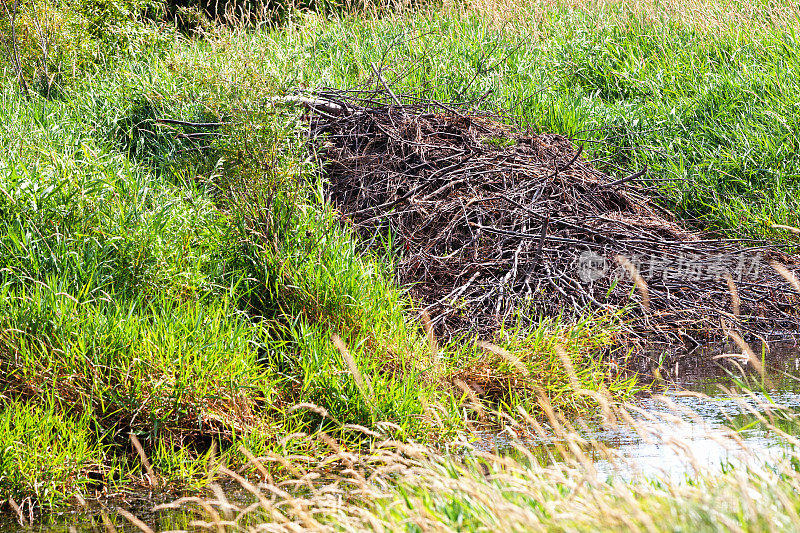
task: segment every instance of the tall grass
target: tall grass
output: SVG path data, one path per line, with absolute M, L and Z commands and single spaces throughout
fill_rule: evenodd
M 25 93 L 11 75 L 4 81 L 0 114 L 0 406 L 5 431 L 1 441 L 14 451 L 5 455 L 0 472 L 0 492 L 21 504 L 26 513 L 73 499 L 112 493 L 127 485 L 154 483 L 131 442 L 141 442 L 163 490 L 205 483 L 210 462 L 238 465 L 246 459 L 238 450 L 242 444 L 255 453 L 291 453 L 298 444 L 284 439 L 287 434 L 325 430 L 355 444 L 365 439 L 358 427 L 381 428 L 382 435 L 442 442 L 464 428 L 461 415 L 468 395 L 457 386 L 483 356 L 470 343 L 442 346 L 434 367 L 429 342 L 413 311 L 414 302 L 393 282 L 390 242 L 384 252 L 367 252 L 325 202 L 317 162 L 304 143 L 302 121 L 295 111 L 266 107 L 263 99 L 278 90 L 220 81 L 223 76 L 245 68 L 223 52 L 231 33 L 213 38 L 167 45 L 115 48 L 48 94 Z M 514 378 L 502 359 L 481 365 L 498 371 L 493 400 L 512 406 L 531 402 L 529 391 L 540 387 L 566 409 L 583 410 L 588 405 L 562 394 L 558 373 L 547 373 L 557 339 L 571 352 L 589 387 L 610 386 L 627 395 L 632 383 L 611 372 L 599 356 L 607 352 L 615 334 L 588 321 L 577 326 L 544 320 L 538 330 L 496 339 L 532 369 L 528 377 Z M 222 124 L 212 135 L 191 138 L 193 131 L 157 121 L 161 117 Z M 30 432 L 39 419 L 44 433 Z M 345 349 L 335 347 L 334 334 L 340 337 Z M 202 69 L 189 65 L 204 56 Z M 368 379 L 371 393 L 359 384 Z
M 610 319 L 593 316 L 576 325 L 545 319 L 531 331 L 504 330 L 484 348 L 471 340 L 439 347 L 427 337 L 407 293 L 393 282 L 391 241 L 383 251 L 367 251 L 325 201 L 319 162 L 304 143 L 304 124 L 298 111 L 274 105 L 271 96 L 323 85 L 353 87 L 368 80 L 374 62 L 406 90 L 424 88 L 430 96 L 447 100 L 482 98 L 484 107 L 505 107 L 523 127 L 586 138 L 601 167 L 615 173 L 648 163 L 654 183 L 683 214 L 725 233 L 780 237 L 770 224 L 797 226 L 795 102 L 798 91 L 794 26 L 788 22 L 757 32 L 705 31 L 694 23 L 620 15 L 618 10 L 555 3 L 540 13 L 536 4 L 521 4 L 522 16 L 537 22 L 530 30 L 512 21 L 501 27 L 476 11 L 423 10 L 374 18 L 352 14 L 324 16 L 294 10 L 282 26 L 208 31 L 183 38 L 174 29 L 118 13 L 121 22 L 100 28 L 89 25 L 86 12 L 46 11 L 58 23 L 46 75 L 47 91 L 23 91 L 12 66 L 5 63 L 0 105 L 0 396 L 1 443 L 15 449 L 0 462 L 0 491 L 31 508 L 111 491 L 127 483 L 147 483 L 146 472 L 130 441 L 135 434 L 166 487 L 202 483 L 211 464 L 243 465 L 242 444 L 257 455 L 323 452 L 317 441 L 285 439 L 286 435 L 324 431 L 350 444 L 364 443 L 364 426 L 382 438 L 445 441 L 466 430 L 463 412 L 522 408 L 541 414 L 540 395 L 559 409 L 575 413 L 596 408 L 591 395 L 576 396 L 562 362 L 565 351 L 582 388 L 628 395 L 632 386 L 606 358 L 617 337 Z M 220 123 L 209 135 L 157 121 L 161 118 Z M 43 72 L 42 47 L 27 40 L 29 80 Z
M 214 487 L 207 498 L 187 497 L 156 508 L 195 513 L 195 520 L 171 525 L 182 530 L 187 522 L 223 531 L 242 531 L 260 528 L 277 531 L 311 530 L 316 531 L 496 531 L 794 531 L 800 523 L 797 512 L 798 466 L 795 414 L 765 400 L 758 400 L 758 388 L 746 383 L 737 400 L 742 413 L 736 421 L 745 427 L 758 425 L 769 438 L 782 441 L 768 456 L 746 444 L 735 429 L 714 429 L 713 442 L 730 455 L 722 464 L 705 464 L 689 444 L 675 437 L 703 430 L 697 414 L 677 404 L 674 398 L 662 397 L 659 412 L 643 412 L 637 406 L 619 404 L 607 397 L 603 411 L 603 427 L 613 431 L 632 431 L 647 442 L 655 442 L 672 453 L 682 472 L 642 473 L 635 461 L 598 442 L 583 430 L 575 428 L 544 403 L 548 424 L 528 419 L 523 410 L 515 419 L 506 416 L 508 435 L 525 435 L 535 427 L 535 435 L 515 439 L 503 453 L 479 451 L 468 446 L 448 455 L 428 447 L 387 440 L 365 453 L 353 453 L 326 435 L 295 435 L 296 439 L 320 439 L 331 451 L 322 461 L 311 458 L 252 457 L 249 468 L 258 483 L 247 482 L 239 473 L 221 468 L 222 477 L 233 480 L 239 489 Z M 270 476 L 263 467 L 276 463 L 293 466 L 292 478 L 283 480 Z

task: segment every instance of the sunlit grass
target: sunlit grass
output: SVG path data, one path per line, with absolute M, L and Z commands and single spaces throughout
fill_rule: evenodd
M 794 531 L 800 524 L 797 512 L 798 471 L 796 414 L 766 400 L 755 400 L 760 390 L 752 383 L 740 383 L 743 388 L 736 397 L 741 413 L 739 423 L 757 424 L 775 445 L 766 458 L 763 450 L 750 447 L 734 429 L 703 427 L 697 414 L 677 405 L 674 398 L 663 397 L 659 411 L 643 412 L 635 406 L 618 404 L 608 396 L 602 410 L 602 427 L 614 431 L 630 431 L 647 442 L 658 443 L 676 471 L 643 473 L 636 460 L 593 439 L 591 431 L 578 430 L 543 403 L 548 416 L 545 425 L 527 418 L 526 412 L 517 413 L 516 418 L 506 416 L 506 434 L 517 435 L 502 453 L 479 451 L 467 446 L 451 449 L 449 454 L 423 446 L 388 440 L 357 454 L 326 435 L 295 435 L 296 440 L 319 439 L 330 451 L 323 460 L 306 457 L 251 457 L 249 468 L 254 483 L 244 481 L 238 473 L 220 468 L 222 479 L 235 479 L 237 488 L 215 488 L 207 498 L 189 497 L 159 507 L 169 515 L 171 509 L 195 513 L 196 518 L 224 532 L 262 528 L 277 531 L 307 530 L 320 531 L 500 531 Z M 726 455 L 721 465 L 703 462 L 703 452 L 680 438 L 704 430 Z M 285 477 L 266 473 L 266 465 L 293 465 Z M 174 527 L 183 528 L 189 519 L 184 516 Z
M 800 97 L 795 26 L 783 5 L 735 11 L 760 22 L 757 31 L 736 32 L 721 23 L 733 4 L 623 6 L 521 3 L 514 17 L 485 17 L 493 8 L 432 8 L 380 16 L 295 12 L 279 27 L 218 28 L 209 34 L 180 37 L 172 28 L 126 18 L 117 35 L 86 35 L 76 18 L 53 45 L 63 47 L 62 64 L 51 64 L 55 91 L 23 94 L 7 61 L 0 99 L 0 412 L 0 444 L 15 451 L 0 458 L 0 491 L 34 506 L 57 504 L 76 494 L 90 496 L 132 482 L 145 483 L 144 471 L 130 444 L 130 432 L 139 437 L 165 485 L 204 483 L 211 464 L 242 465 L 241 444 L 257 454 L 321 451 L 319 442 L 285 440 L 286 434 L 326 431 L 352 446 L 364 443 L 363 425 L 382 437 L 444 443 L 467 429 L 464 412 L 487 415 L 475 423 L 496 424 L 493 407 L 541 413 L 540 396 L 567 413 L 586 413 L 597 406 L 591 395 L 577 396 L 564 366 L 564 349 L 582 388 L 627 396 L 633 387 L 609 356 L 618 338 L 615 317 L 590 317 L 578 324 L 546 319 L 530 331 L 504 330 L 482 347 L 471 338 L 438 347 L 427 338 L 412 300 L 393 280 L 391 241 L 381 250 L 366 250 L 326 201 L 319 163 L 306 145 L 300 111 L 275 105 L 272 96 L 329 85 L 348 89 L 370 80 L 373 62 L 407 91 L 424 88 L 429 96 L 445 100 L 482 99 L 481 107 L 508 109 L 520 126 L 583 138 L 603 169 L 615 175 L 648 164 L 653 182 L 682 214 L 729 235 L 787 236 L 772 224 L 798 227 L 796 102 Z M 198 142 L 184 136 L 197 131 L 158 122 L 158 118 L 221 123 Z M 719 7 L 718 22 L 701 27 L 702 12 Z M 27 40 L 28 59 L 38 61 L 36 41 Z M 37 437 L 27 430 L 38 422 L 44 431 Z

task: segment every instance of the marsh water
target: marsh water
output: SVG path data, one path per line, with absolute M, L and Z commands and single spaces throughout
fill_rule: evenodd
M 756 352 L 763 367 L 763 376 L 731 346 L 717 346 L 678 358 L 669 379 L 654 380 L 650 394 L 638 399 L 629 414 L 641 427 L 637 432 L 628 425 L 600 423 L 596 420 L 572 420 L 571 425 L 584 439 L 598 444 L 604 450 L 601 454 L 591 446 L 587 452 L 600 474 L 633 477 L 668 478 L 673 481 L 693 476 L 698 470 L 712 471 L 743 463 L 754 458 L 767 459 L 773 454 L 783 454 L 788 444 L 758 418 L 763 417 L 770 424 L 796 435 L 800 428 L 793 420 L 800 411 L 800 344 L 796 340 L 771 344 L 768 352 Z M 477 449 L 518 454 L 520 442 L 539 462 L 557 460 L 557 447 L 566 443 L 558 436 L 559 430 L 549 434 L 520 439 L 504 433 L 485 433 L 474 445 Z
M 585 439 L 597 442 L 605 451 L 586 451 L 600 475 L 628 478 L 639 476 L 669 478 L 673 480 L 687 479 L 696 474 L 696 470 L 712 471 L 757 458 L 761 460 L 784 453 L 788 444 L 759 422 L 759 416 L 795 435 L 800 427 L 791 420 L 800 410 L 800 342 L 771 343 L 769 351 L 763 354 L 764 375 L 755 372 L 751 364 L 730 355 L 737 350 L 727 345 L 678 357 L 668 379 L 653 382 L 652 393 L 639 399 L 630 415 L 647 429 L 637 432 L 624 425 L 601 424 L 594 420 L 572 420 L 572 424 Z M 564 443 L 556 434 L 518 438 L 503 432 L 482 433 L 470 446 L 482 450 L 516 454 L 521 444 L 539 461 L 557 460 L 554 451 Z M 33 528 L 21 528 L 7 518 L 0 518 L 0 531 L 106 531 L 100 509 L 89 513 L 67 512 L 48 516 Z M 195 516 L 176 511 L 151 512 L 152 501 L 175 496 L 139 494 L 108 507 L 122 506 L 132 510 L 157 530 L 184 529 Z M 107 511 L 119 530 L 139 531 L 135 528 L 128 529 L 124 519 L 113 519 L 114 511 Z M 236 488 L 231 486 L 231 498 L 236 499 Z

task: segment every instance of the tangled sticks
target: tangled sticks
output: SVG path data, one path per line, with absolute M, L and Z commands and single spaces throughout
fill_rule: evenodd
M 330 200 L 366 239 L 390 232 L 402 253 L 396 268 L 400 283 L 411 285 L 412 294 L 429 313 L 438 332 L 450 336 L 468 331 L 487 334 L 512 321 L 531 322 L 541 315 L 580 314 L 590 307 L 612 312 L 629 305 L 628 324 L 633 332 L 655 332 L 660 339 L 683 337 L 734 328 L 757 334 L 797 330 L 799 294 L 790 282 L 799 261 L 770 247 L 738 248 L 735 240 L 710 239 L 680 228 L 666 212 L 631 185 L 646 169 L 617 181 L 592 167 L 566 138 L 558 135 L 526 135 L 487 117 L 433 101 L 404 104 L 387 88 L 387 93 L 327 92 L 309 100 L 311 133 L 323 151 Z

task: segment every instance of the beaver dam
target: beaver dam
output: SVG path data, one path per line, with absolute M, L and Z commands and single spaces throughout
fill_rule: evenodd
M 574 144 L 561 135 L 530 135 L 465 106 L 398 96 L 386 87 L 379 91 L 321 91 L 312 98 L 289 97 L 308 105 L 311 136 L 324 157 L 329 199 L 368 243 L 390 233 L 398 250 L 397 277 L 430 316 L 437 332 L 450 338 L 470 331 L 488 335 L 505 324 L 530 322 L 542 315 L 580 314 L 588 310 L 614 312 L 627 308 L 625 323 L 631 333 L 672 341 L 700 341 L 727 332 L 754 335 L 796 331 L 800 320 L 798 259 L 762 242 L 718 238 L 681 227 L 670 212 L 635 185 L 646 176 L 646 168 L 616 179 L 593 167 Z

